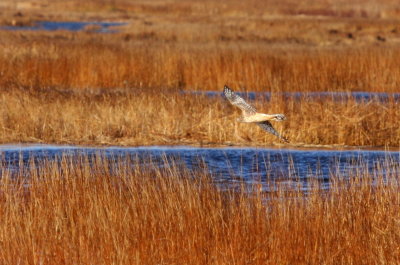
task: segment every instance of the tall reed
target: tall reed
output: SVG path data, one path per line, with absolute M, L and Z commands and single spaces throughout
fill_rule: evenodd
M 212 178 L 204 171 L 192 171 L 166 163 L 162 169 L 153 164 L 141 167 L 128 158 L 117 161 L 98 156 L 88 165 L 89 157 L 74 159 L 64 157 L 53 162 L 31 163 L 27 169 L 20 168 L 17 174 L 2 170 L 0 192 L 0 263 L 5 264 L 247 264 L 374 264 L 380 263 L 395 264 L 400 262 L 399 206 L 400 201 L 398 168 L 385 178 L 380 175 L 360 170 L 346 180 L 340 177 L 332 177 L 330 190 L 321 190 L 317 182 L 308 196 L 296 188 L 278 188 L 277 192 L 265 193 L 254 187 L 254 192 L 222 190 L 212 184 Z

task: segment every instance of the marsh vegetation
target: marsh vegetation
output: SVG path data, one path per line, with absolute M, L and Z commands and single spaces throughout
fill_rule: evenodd
M 30 142 L 140 145 L 158 144 L 269 145 L 277 141 L 256 128 L 235 124 L 232 110 L 220 99 L 179 95 L 179 91 L 220 91 L 226 83 L 238 91 L 272 92 L 270 102 L 258 97 L 255 103 L 260 110 L 287 114 L 288 120 L 275 126 L 296 146 L 322 145 L 398 147 L 400 142 L 399 105 L 390 94 L 399 91 L 400 79 L 399 67 L 400 57 L 397 13 L 390 11 L 391 1 L 386 1 L 377 9 L 373 9 L 373 1 L 359 10 L 354 6 L 332 6 L 326 3 L 308 3 L 309 13 L 302 11 L 290 12 L 278 3 L 250 3 L 245 7 L 237 1 L 231 1 L 230 5 L 195 1 L 140 2 L 116 1 L 89 1 L 78 9 L 58 1 L 48 7 L 45 1 L 41 1 L 44 14 L 33 8 L 24 13 L 13 13 L 12 5 L 2 13 L 3 21 L 34 19 L 41 15 L 42 19 L 69 20 L 79 15 L 81 20 L 93 20 L 90 10 L 98 12 L 104 20 L 126 22 L 114 34 L 101 34 L 90 31 L 77 32 L 59 31 L 52 32 L 0 31 L 0 87 L 1 91 L 0 142 Z M 280 92 L 311 92 L 316 91 L 345 92 L 359 91 L 388 93 L 388 102 L 357 102 L 351 99 L 344 102 L 303 98 L 282 98 Z M 69 17 L 55 11 L 57 6 L 71 12 Z M 125 11 L 107 8 L 113 4 L 123 7 Z
M 360 170 L 349 178 L 331 177 L 329 191 L 320 187 L 319 182 L 310 178 L 313 188 L 307 193 L 296 187 L 278 186 L 274 192 L 262 192 L 255 183 L 252 190 L 245 188 L 237 190 L 219 189 L 213 184 L 212 178 L 205 170 L 192 171 L 170 163 L 162 168 L 158 165 L 141 167 L 123 159 L 117 162 L 100 156 L 89 158 L 85 156 L 73 159 L 66 157 L 53 161 L 30 163 L 28 168 L 22 167 L 16 171 L 2 174 L 0 193 L 0 243 L 1 247 L 0 262 L 6 264 L 92 264 L 247 264 L 322 264 L 369 264 L 382 263 L 395 264 L 400 261 L 399 243 L 399 168 L 384 178 L 377 173 Z
M 226 1 L 170 0 L 154 1 L 96 0 L 80 1 L 48 0 L 24 1 L 2 0 L 0 4 L 0 25 L 27 27 L 38 21 L 100 21 L 125 23 L 110 34 L 103 34 L 90 27 L 77 32 L 12 31 L 0 30 L 0 142 L 52 143 L 96 145 L 228 145 L 253 146 L 284 145 L 258 128 L 236 123 L 237 112 L 221 98 L 185 92 L 190 91 L 221 91 L 225 83 L 237 91 L 271 92 L 271 98 L 256 97 L 253 103 L 260 111 L 286 114 L 288 120 L 273 126 L 291 141 L 286 147 L 339 147 L 352 146 L 397 149 L 400 145 L 400 107 L 393 96 L 400 88 L 400 14 L 396 0 L 322 1 Z M 331 176 L 328 191 L 317 180 L 309 179 L 313 186 L 309 194 L 296 187 L 278 189 L 274 192 L 266 192 L 256 185 L 250 190 L 218 189 L 207 170 L 193 170 L 175 165 L 142 167 L 98 156 L 91 164 L 84 156 L 77 160 L 63 158 L 33 162 L 12 172 L 2 165 L 0 182 L 0 264 L 15 264 L 396 264 L 400 262 L 399 169 L 383 165 L 390 174 L 384 176 L 359 164 L 349 177 Z M 286 92 L 379 92 L 387 95 L 387 100 L 365 100 L 282 96 Z
M 166 92 L 134 90 L 118 92 L 84 93 L 71 93 L 53 90 L 41 91 L 29 91 L 14 89 L 8 91 L 3 91 L 0 100 L 0 142 L 18 142 L 61 143 L 99 145 L 164 145 L 181 144 L 204 145 L 245 145 L 262 146 L 274 144 L 281 144 L 274 136 L 267 134 L 256 126 L 237 123 L 236 118 L 241 114 L 221 97 L 208 97 L 204 95 L 183 94 L 171 91 Z M 323 145 L 334 146 L 398 146 L 400 139 L 400 118 L 399 103 L 393 100 L 385 102 L 375 101 L 359 102 L 354 99 L 339 101 L 332 99 L 288 98 L 276 96 L 269 101 L 260 98 L 253 103 L 260 110 L 265 110 L 271 113 L 285 113 L 288 118 L 285 122 L 273 125 L 291 140 L 289 146 Z

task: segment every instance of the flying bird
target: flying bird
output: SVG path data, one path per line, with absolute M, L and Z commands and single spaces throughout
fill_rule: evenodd
M 281 114 L 269 114 L 259 113 L 253 106 L 249 104 L 241 97 L 234 92 L 227 86 L 225 84 L 223 92 L 225 96 L 229 101 L 233 105 L 241 109 L 242 111 L 242 116 L 236 120 L 239 122 L 251 123 L 255 123 L 264 130 L 276 136 L 284 142 L 288 142 L 287 138 L 280 135 L 273 127 L 270 121 L 282 121 L 286 120 L 285 115 Z

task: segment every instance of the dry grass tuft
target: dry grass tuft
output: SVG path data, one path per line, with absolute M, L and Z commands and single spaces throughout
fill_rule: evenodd
M 400 243 L 399 214 L 400 209 L 399 176 L 395 170 L 387 179 L 359 170 L 347 180 L 337 177 L 331 179 L 331 187 L 329 191 L 320 190 L 317 182 L 308 196 L 295 188 L 289 190 L 281 188 L 271 193 L 259 192 L 256 186 L 253 192 L 219 190 L 213 185 L 209 176 L 202 172 L 192 172 L 169 164 L 164 170 L 149 164 L 145 169 L 132 163 L 126 158 L 117 162 L 98 156 L 89 167 L 87 156 L 76 160 L 64 158 L 55 162 L 31 163 L 27 170 L 20 168 L 21 176 L 12 178 L 3 168 L 0 189 L 0 243 L 1 249 L 0 262 L 4 264 L 232 264 L 374 264 L 382 263 L 393 264 L 399 263 L 400 252 L 398 247 Z

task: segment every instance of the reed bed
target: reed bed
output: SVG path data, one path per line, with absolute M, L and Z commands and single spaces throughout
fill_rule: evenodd
M 162 169 L 155 165 L 139 166 L 127 158 L 117 160 L 98 157 L 60 158 L 55 161 L 31 162 L 27 168 L 20 168 L 11 173 L 2 167 L 0 193 L 0 263 L 5 264 L 333 264 L 396 264 L 400 262 L 400 216 L 399 170 L 384 177 L 373 172 L 357 171 L 347 179 L 332 177 L 329 190 L 322 190 L 317 181 L 308 195 L 296 188 L 279 188 L 274 192 L 266 193 L 254 186 L 253 192 L 243 189 L 236 191 L 220 189 L 212 183 L 212 177 L 203 171 L 193 171 L 166 163 Z
M 226 83 L 237 86 L 246 91 L 308 91 L 352 91 L 397 92 L 400 84 L 399 51 L 398 46 L 373 47 L 315 48 L 287 44 L 279 47 L 259 42 L 227 42 L 195 43 L 169 42 L 162 40 L 140 40 L 124 42 L 123 37 L 114 37 L 118 40 L 106 38 L 93 41 L 84 37 L 80 40 L 54 40 L 50 38 L 51 42 L 37 40 L 23 44 L 16 41 L 1 45 L 0 54 L 0 88 L 23 88 L 34 89 L 53 88 L 73 90 L 130 89 L 134 88 L 153 89 L 218 90 Z
M 251 145 L 262 146 L 274 144 L 280 144 L 279 139 L 265 132 L 255 125 L 239 123 L 235 119 L 241 115 L 240 111 L 229 104 L 222 96 L 210 97 L 203 95 L 183 94 L 172 91 L 150 92 L 138 89 L 131 92 L 75 93 L 50 90 L 30 92 L 23 90 L 4 91 L 0 97 L 0 143 L 15 142 L 58 143 L 98 145 L 171 145 L 180 144 L 203 145 Z M 359 102 L 353 99 L 339 101 L 332 99 L 286 98 L 274 93 L 270 101 L 259 98 L 252 103 L 261 111 L 273 113 L 285 113 L 288 119 L 283 122 L 274 122 L 275 128 L 289 138 L 290 144 L 286 146 L 332 145 L 396 147 L 400 146 L 400 114 L 398 103 L 393 99 L 386 102 L 375 101 Z

